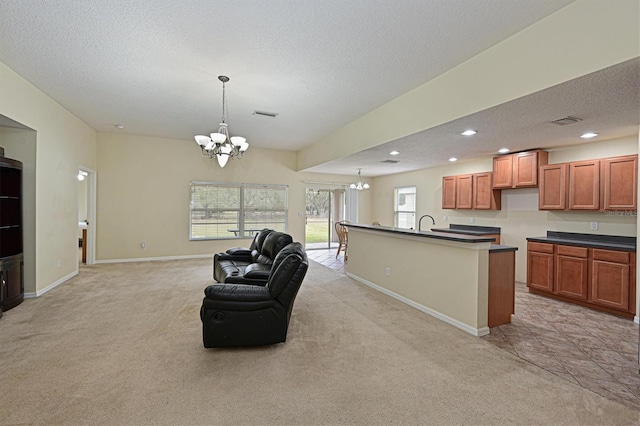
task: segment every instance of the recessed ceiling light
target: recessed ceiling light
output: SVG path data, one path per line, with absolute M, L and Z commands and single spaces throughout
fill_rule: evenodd
M 591 132 L 587 132 L 580 136 L 582 138 L 587 139 L 595 137 L 599 135 L 598 133 Z
M 389 155 L 396 156 L 394 155 L 399 155 L 399 151 L 394 150 L 390 152 Z
M 116 124 L 115 127 L 119 129 L 124 129 L 125 126 L 121 124 Z
M 461 133 L 461 135 L 468 136 L 474 135 L 478 132 L 474 130 L 465 130 L 465 131 Z
M 510 151 L 508 148 L 501 148 L 503 149 L 499 149 L 498 152 L 502 154 L 507 153 Z
M 452 157 L 447 161 L 453 162 L 457 161 L 457 158 L 453 157 Z

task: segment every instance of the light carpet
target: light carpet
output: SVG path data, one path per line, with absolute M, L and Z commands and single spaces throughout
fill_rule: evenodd
M 573 384 L 436 319 L 359 284 L 345 276 L 312 261 L 294 306 L 287 342 L 263 348 L 203 349 L 199 313 L 204 287 L 211 282 L 211 259 L 113 264 L 83 267 L 79 275 L 36 299 L 29 299 L 0 318 L 0 424 L 220 425 L 399 424 L 640 424 L 640 413 Z

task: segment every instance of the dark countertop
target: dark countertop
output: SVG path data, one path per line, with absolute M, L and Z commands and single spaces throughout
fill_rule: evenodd
M 528 237 L 527 241 L 558 244 L 586 247 L 635 252 L 636 250 L 636 237 L 588 234 L 551 231 L 547 231 L 547 237 Z
M 391 227 L 356 224 L 347 224 L 343 224 L 349 228 L 355 228 L 395 234 L 423 237 L 433 239 L 445 240 L 466 243 L 472 243 L 493 242 L 495 239 L 479 236 L 461 235 L 445 232 L 419 231 L 401 228 L 395 228 Z
M 517 251 L 518 249 L 517 247 L 513 246 L 502 245 L 496 244 L 491 244 L 491 246 L 489 250 L 490 253 L 500 252 L 511 251 Z
M 451 224 L 449 228 L 431 228 L 431 231 L 440 232 L 445 232 L 457 234 L 478 235 L 478 236 L 485 235 L 500 234 L 502 228 L 496 227 L 481 226 L 467 225 L 461 225 Z

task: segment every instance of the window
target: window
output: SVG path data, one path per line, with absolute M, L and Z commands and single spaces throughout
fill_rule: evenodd
M 404 228 L 406 229 L 415 228 L 416 204 L 416 186 L 404 187 L 395 188 L 394 193 L 394 208 L 395 226 L 399 228 Z
M 251 236 L 260 229 L 269 228 L 284 232 L 287 230 L 287 185 L 232 184 L 203 182 L 191 182 L 190 213 L 190 240 L 197 240 L 240 238 L 246 238 Z

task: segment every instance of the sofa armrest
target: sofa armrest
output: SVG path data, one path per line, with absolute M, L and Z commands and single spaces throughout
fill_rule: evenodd
M 250 252 L 247 254 L 237 254 L 219 253 L 214 254 L 214 262 L 225 261 L 251 262 L 251 256 Z
M 250 263 L 245 269 L 243 276 L 248 279 L 254 279 L 268 281 L 271 269 L 271 265 L 267 265 L 259 263 Z
M 212 300 L 227 301 L 256 302 L 272 300 L 269 290 L 266 287 L 262 286 L 239 284 L 213 284 L 206 287 L 204 291 L 206 299 Z
M 245 256 L 250 257 L 251 255 L 251 250 L 247 248 L 239 247 L 236 247 L 226 250 L 226 254 L 234 256 Z

